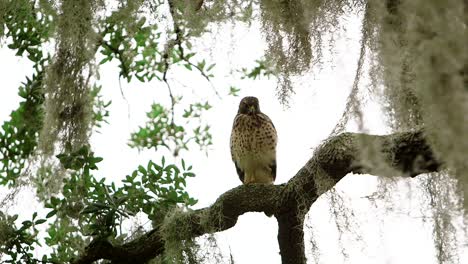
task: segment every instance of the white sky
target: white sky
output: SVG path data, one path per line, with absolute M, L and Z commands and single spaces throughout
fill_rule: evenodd
M 213 107 L 204 120 L 211 125 L 213 144 L 207 156 L 196 148 L 180 154 L 188 164 L 192 164 L 197 176 L 189 180 L 187 189 L 191 195 L 199 200 L 196 208 L 208 206 L 221 194 L 240 184 L 229 151 L 229 138 L 233 119 L 237 111 L 238 102 L 243 96 L 252 95 L 259 98 L 262 111 L 271 117 L 277 129 L 279 138 L 277 153 L 278 174 L 276 183 L 283 183 L 289 180 L 311 156 L 315 147 L 328 136 L 341 115 L 354 77 L 358 54 L 359 26 L 351 20 L 349 32 L 338 43 L 336 53 L 330 58 L 335 66 L 325 65 L 324 69 L 314 77 L 306 76 L 297 79 L 296 94 L 291 96 L 291 108 L 284 108 L 275 97 L 275 80 L 240 80 L 228 72 L 229 67 L 239 68 L 253 66 L 252 62 L 263 54 L 263 41 L 257 29 L 223 27 L 216 39 L 205 38 L 197 47 L 205 47 L 207 57 L 211 55 L 217 64 L 214 84 L 222 96 L 222 100 L 214 96 L 208 83 L 195 73 L 177 71 L 170 76 L 174 84 L 182 87 L 185 99 L 208 98 Z M 309 263 L 382 263 L 391 264 L 436 263 L 431 226 L 421 218 L 421 200 L 416 189 L 416 181 L 402 180 L 398 184 L 391 210 L 387 211 L 379 202 L 376 207 L 365 197 L 376 191 L 377 177 L 361 175 L 349 175 L 338 184 L 337 189 L 342 192 L 347 207 L 351 208 L 355 214 L 353 232 L 363 239 L 359 242 L 354 234 L 344 233 L 340 244 L 337 230 L 326 198 L 322 197 L 312 206 L 306 226 L 306 249 L 310 250 L 310 232 L 313 228 L 320 252 L 320 258 L 315 261 L 309 259 Z M 145 114 L 153 102 L 169 103 L 165 84 L 156 82 L 145 84 L 135 81 L 129 84 L 122 80 L 121 84 L 125 99 L 120 93 L 117 66 L 112 63 L 102 66 L 100 75 L 104 98 L 111 101 L 109 124 L 100 129 L 100 134 L 93 135 L 92 142 L 96 154 L 105 157 L 97 174 L 117 183 L 140 164 L 146 164 L 149 159 L 157 162 L 168 152 L 151 150 L 139 152 L 127 146 L 129 135 L 145 122 Z M 234 228 L 218 234 L 218 242 L 223 252 L 231 252 L 236 263 L 244 264 L 257 263 L 280 263 L 276 219 L 259 213 L 249 213 L 240 217 Z M 32 74 L 31 64 L 25 60 L 14 56 L 12 51 L 3 46 L 0 50 L 0 78 L 2 82 L 2 91 L 0 97 L 0 122 L 6 120 L 11 111 L 17 108 L 20 99 L 17 95 L 17 86 Z M 365 111 L 367 129 L 372 133 L 384 133 L 388 131 L 383 122 L 378 105 L 370 102 Z M 9 213 L 19 213 L 25 219 L 35 210 L 30 204 L 31 194 L 24 193 Z M 242 89 L 239 97 L 226 96 L 228 89 L 232 84 Z M 468 263 L 468 254 L 466 247 L 459 263 Z M 343 259 L 341 245 L 349 258 Z

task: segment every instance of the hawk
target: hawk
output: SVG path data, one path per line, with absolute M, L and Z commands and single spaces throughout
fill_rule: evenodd
M 259 102 L 256 97 L 245 97 L 240 101 L 238 112 L 234 120 L 230 141 L 231 155 L 239 177 L 243 184 L 256 183 L 273 183 L 276 177 L 276 155 L 277 135 L 275 127 L 269 117 L 260 111 Z

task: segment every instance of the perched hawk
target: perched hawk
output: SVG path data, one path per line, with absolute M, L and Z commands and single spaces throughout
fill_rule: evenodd
M 238 112 L 234 120 L 230 142 L 231 153 L 232 159 L 235 165 L 239 178 L 244 184 L 255 183 L 273 183 L 276 177 L 276 155 L 277 135 L 275 127 L 269 117 L 261 112 L 259 106 L 259 100 L 255 97 L 245 97 L 240 101 Z

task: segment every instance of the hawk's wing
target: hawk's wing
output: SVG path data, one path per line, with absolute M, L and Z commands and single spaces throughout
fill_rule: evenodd
M 260 113 L 259 116 L 264 120 L 271 124 L 275 132 L 276 135 L 276 129 L 272 121 L 266 114 Z
M 276 154 L 274 158 L 274 159 L 270 165 L 269 166 L 271 170 L 272 174 L 273 181 L 277 180 L 276 179 L 277 165 L 276 158 Z M 275 127 L 271 119 L 266 115 L 262 113 L 260 115 L 262 119 L 266 121 L 271 124 L 272 127 L 274 131 L 275 135 L 276 138 L 277 136 L 277 132 Z
M 272 174 L 273 181 L 277 180 L 276 179 L 277 164 L 276 163 L 276 156 L 273 162 L 270 166 L 270 167 Z
M 234 142 L 233 142 L 236 138 L 236 130 L 235 132 L 236 123 L 238 119 L 239 115 L 236 115 L 235 119 L 234 120 L 233 126 L 231 134 L 230 143 L 231 156 L 235 166 L 238 176 L 242 183 L 244 183 L 244 179 L 245 173 L 239 166 L 236 161 L 236 159 L 234 155 Z
M 234 162 L 238 176 L 242 183 L 244 183 L 244 171 L 242 171 L 235 161 Z
M 275 137 L 277 137 L 275 124 L 273 124 L 273 122 L 268 116 L 263 113 L 262 113 L 258 115 L 260 116 L 260 118 L 269 123 L 273 128 L 275 135 Z M 276 156 L 275 154 L 275 158 L 272 162 L 269 167 L 270 167 L 271 171 L 271 176 L 273 177 L 273 181 L 277 180 L 276 179 Z

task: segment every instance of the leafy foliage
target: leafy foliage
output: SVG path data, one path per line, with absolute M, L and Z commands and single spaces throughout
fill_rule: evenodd
M 41 129 L 44 115 L 43 110 L 43 106 L 45 99 L 43 85 L 45 73 L 45 68 L 49 60 L 42 48 L 42 44 L 47 41 L 51 34 L 53 26 L 51 17 L 46 15 L 32 2 L 25 0 L 18 1 L 2 1 L 0 12 L 1 19 L 0 20 L 0 39 L 5 36 L 12 42 L 6 46 L 11 49 L 15 50 L 17 56 L 25 56 L 34 63 L 35 72 L 31 78 L 26 77 L 26 81 L 20 86 L 18 95 L 24 99 L 16 110 L 11 113 L 11 119 L 3 123 L 0 133 L 0 185 L 8 184 L 13 185 L 24 170 L 28 159 L 34 152 L 38 144 L 38 134 Z
M 159 46 L 162 44 L 158 42 L 161 34 L 157 29 L 157 25 L 145 26 L 145 19 L 141 17 L 130 31 L 127 25 L 120 21 L 114 23 L 113 20 L 108 20 L 103 38 L 100 52 L 104 57 L 100 62 L 101 65 L 115 58 L 119 59 L 120 75 L 130 81 L 134 75 L 140 82 L 150 81 L 156 77 L 161 80 L 157 73 L 161 74 L 164 69 L 164 63 L 162 59 L 162 55 Z
M 165 77 L 172 65 L 177 65 L 186 70 L 197 69 L 208 82 L 215 64 L 207 64 L 205 60 L 194 62 L 195 53 L 190 51 L 193 45 L 187 40 L 170 40 L 164 39 L 156 24 L 147 23 L 144 17 L 137 15 L 138 6 L 129 3 L 98 22 L 96 28 L 103 28 L 96 41 L 89 39 L 96 36 L 89 19 L 99 8 L 100 4 L 65 0 L 58 6 L 49 1 L 21 1 L 0 1 L 0 38 L 4 38 L 9 48 L 15 50 L 17 56 L 26 56 L 33 62 L 36 73 L 20 87 L 19 95 L 24 98 L 18 109 L 12 112 L 10 120 L 4 123 L 0 132 L 0 184 L 14 187 L 20 176 L 34 171 L 33 182 L 44 206 L 49 210 L 45 219 L 37 219 L 38 212 L 34 212 L 31 220 L 25 221 L 17 228 L 17 217 L 1 213 L 0 230 L 2 260 L 12 263 L 68 263 L 94 237 L 101 237 L 118 243 L 134 235 L 120 229 L 123 221 L 131 221 L 139 214 L 144 214 L 151 220 L 160 219 L 171 208 L 180 207 L 185 208 L 195 205 L 197 201 L 185 191 L 186 179 L 196 175 L 183 159 L 181 164 L 167 164 L 164 158 L 158 163 L 150 161 L 144 166 L 140 166 L 120 183 L 107 183 L 106 178 L 96 178 L 92 172 L 97 170 L 102 157 L 96 157 L 87 144 L 79 146 L 74 144 L 83 140 L 68 140 L 76 134 L 78 138 L 89 135 L 87 127 L 101 128 L 107 121 L 110 102 L 101 96 L 102 87 L 91 78 L 95 69 L 89 65 L 95 55 L 89 52 L 98 52 L 103 56 L 100 65 L 117 58 L 121 76 L 129 81 L 134 77 L 143 83 L 153 80 L 166 81 Z M 182 123 L 174 122 L 174 101 L 170 111 L 158 104 L 152 105 L 147 126 L 133 135 L 131 143 L 138 147 L 157 148 L 163 145 L 176 153 L 195 144 L 205 149 L 212 143 L 208 125 L 202 122 L 202 113 L 212 108 L 208 102 L 190 104 L 181 117 Z M 43 155 L 38 151 L 39 137 L 50 134 L 52 139 L 41 142 L 49 147 L 63 144 L 62 152 L 47 162 L 36 165 L 32 155 Z M 60 192 L 51 195 L 43 195 L 52 179 L 59 182 Z M 51 60 L 44 47 L 52 41 L 57 43 L 55 55 Z M 35 257 L 34 250 L 46 246 L 53 251 L 39 259 Z M 39 167 L 30 171 L 24 170 L 28 164 Z M 44 227 L 48 232 L 40 234 Z M 159 137 L 161 141 L 151 142 Z
M 262 76 L 266 77 L 275 76 L 276 76 L 275 71 L 271 66 L 268 61 L 264 59 L 259 59 L 261 60 L 256 60 L 255 63 L 257 64 L 254 68 L 250 69 L 244 68 L 241 69 L 241 73 L 243 74 L 242 79 L 249 78 L 254 80 Z
M 46 15 L 37 8 L 34 1 L 33 2 L 26 0 L 19 0 L 17 1 L 1 1 L 5 5 L 3 10 L 4 14 L 0 13 L 3 19 L 3 23 L 0 24 L 0 40 L 3 35 L 11 38 L 11 44 L 8 45 L 9 48 L 16 50 L 16 55 L 22 56 L 25 51 L 28 59 L 37 64 L 43 59 L 44 55 L 41 45 L 49 38 L 53 29 L 53 25 L 50 16 Z
M 148 120 L 144 127 L 142 127 L 136 132 L 131 134 L 131 139 L 130 146 L 140 148 L 153 148 L 156 150 L 161 146 L 173 151 L 174 155 L 177 156 L 181 150 L 188 150 L 190 142 L 195 142 L 200 148 L 205 149 L 209 147 L 212 143 L 212 136 L 209 130 L 209 125 L 203 124 L 201 117 L 204 111 L 210 110 L 211 106 L 208 102 L 204 103 L 194 103 L 189 105 L 189 108 L 184 110 L 183 119 L 185 122 L 183 125 L 177 124 L 171 116 L 171 111 L 160 104 L 153 104 L 151 111 L 147 113 Z M 188 128 L 192 126 L 194 128 L 190 130 Z
M 0 184 L 4 185 L 8 183 L 13 184 L 23 171 L 28 158 L 33 152 L 37 145 L 37 141 L 38 133 L 41 128 L 43 115 L 42 106 L 44 99 L 42 89 L 43 71 L 33 75 L 32 79 L 27 78 L 27 80 L 19 89 L 19 94 L 25 101 L 21 102 L 19 108 L 11 113 L 11 120 L 4 122 L 0 131 Z
M 32 252 L 37 246 L 41 246 L 37 238 L 37 234 L 39 233 L 38 226 L 46 222 L 46 219 L 37 219 L 37 212 L 33 213 L 31 220 L 26 220 L 21 223 L 21 228 L 16 228 L 15 221 L 18 217 L 18 215 L 11 216 L 7 216 L 0 212 L 0 252 L 10 256 L 10 259 L 5 260 L 3 263 L 47 263 L 47 257 L 45 254 L 41 260 L 34 258 Z
M 109 110 L 107 109 L 110 105 L 112 101 L 104 101 L 104 99 L 101 93 L 102 86 L 94 86 L 90 93 L 93 103 L 93 118 L 92 116 L 93 123 L 93 127 L 95 127 L 98 129 L 102 127 L 102 123 L 108 123 L 106 119 L 109 115 Z
M 64 180 L 61 198 L 52 196 L 44 206 L 50 210 L 45 219 L 36 219 L 37 213 L 33 214 L 31 221 L 24 221 L 21 228 L 17 229 L 13 224 L 17 216 L 9 217 L 2 214 L 0 221 L 0 236 L 4 242 L 0 245 L 1 252 L 7 255 L 12 259 L 7 263 L 16 263 L 21 258 L 27 263 L 36 263 L 41 262 L 33 258 L 32 252 L 36 246 L 40 246 L 37 225 L 46 223 L 48 219 L 57 219 L 48 223 L 47 236 L 44 243 L 54 250 L 50 255 L 44 255 L 41 261 L 58 263 L 63 263 L 77 256 L 76 248 L 83 247 L 88 240 L 86 236 L 99 237 L 122 242 L 124 238 L 130 235 L 119 228 L 125 219 L 129 219 L 140 213 L 146 214 L 150 220 L 160 219 L 168 209 L 181 206 L 186 207 L 195 205 L 197 200 L 193 198 L 185 191 L 186 179 L 196 175 L 191 171 L 193 166 L 187 166 L 183 159 L 180 167 L 174 164 L 166 164 L 164 157 L 159 165 L 150 160 L 146 166 L 140 166 L 122 181 L 123 186 L 117 187 L 115 183 L 105 184 L 105 178 L 98 180 L 90 172 L 98 169 L 97 164 L 103 160 L 99 157 L 95 157 L 93 152 L 85 146 L 73 153 L 56 155 L 63 167 L 70 171 L 70 177 Z
M 101 47 L 100 52 L 104 57 L 99 64 L 104 64 L 116 58 L 119 62 L 120 76 L 130 81 L 134 77 L 143 82 L 149 82 L 155 78 L 160 81 L 164 79 L 170 66 L 182 66 L 187 70 L 192 71 L 194 67 L 207 79 L 214 76 L 210 73 L 216 64 L 207 64 L 204 59 L 198 62 L 193 62 L 193 57 L 197 54 L 194 52 L 186 52 L 185 49 L 192 49 L 192 44 L 188 40 L 183 44 L 178 40 L 164 40 L 161 32 L 156 24 L 148 25 L 144 17 L 138 18 L 137 22 L 133 23 L 129 25 L 122 21 L 116 21 L 110 17 L 105 24 L 105 29 L 102 34 Z M 173 47 L 177 44 L 177 48 Z

